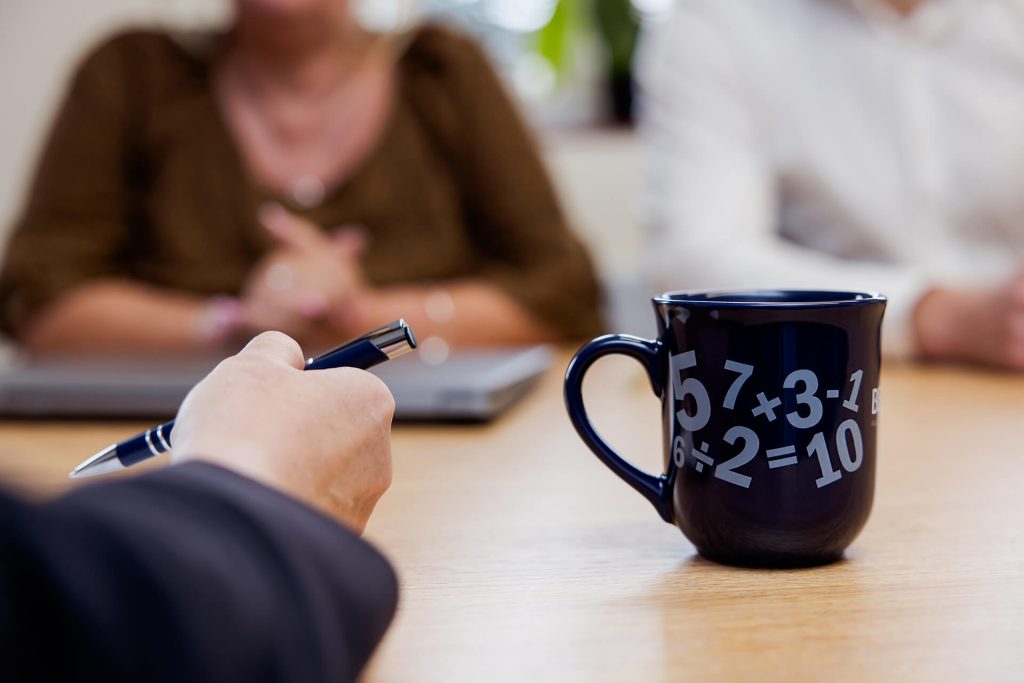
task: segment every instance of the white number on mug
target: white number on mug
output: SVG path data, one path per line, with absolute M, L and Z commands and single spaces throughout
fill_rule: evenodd
M 858 423 L 853 418 L 843 421 L 837 430 L 836 440 L 838 453 L 841 464 L 846 471 L 851 473 L 858 470 L 863 460 L 863 444 L 862 437 Z M 849 449 L 848 437 L 852 439 L 853 452 L 852 457 Z
M 863 461 L 863 441 L 859 426 L 855 420 L 851 418 L 840 424 L 836 434 L 837 448 L 841 464 L 846 471 L 851 473 L 858 470 Z M 821 488 L 841 479 L 843 473 L 833 468 L 825 436 L 822 432 L 818 432 L 813 437 L 807 448 L 808 455 L 817 457 L 822 476 L 816 479 L 817 488 Z M 849 440 L 852 440 L 853 453 L 851 454 Z
M 856 413 L 860 409 L 857 401 L 863 376 L 863 370 L 857 370 L 851 375 L 850 380 L 853 384 L 849 399 L 843 401 L 843 407 Z
M 711 407 L 710 398 L 704 385 L 697 379 L 692 376 L 682 381 L 680 375 L 682 371 L 696 366 L 696 354 L 693 350 L 669 357 L 672 371 L 673 393 L 676 401 L 684 401 L 686 396 L 692 396 L 695 406 L 693 414 L 687 413 L 685 407 L 675 414 L 680 425 L 685 431 L 696 432 L 706 426 L 711 416 Z
M 740 373 L 730 386 L 727 392 L 722 406 L 731 410 L 735 407 L 736 400 L 742 387 L 754 372 L 754 366 L 730 360 L 725 361 L 724 369 L 730 371 Z
M 813 371 L 805 369 L 792 371 L 785 379 L 783 383 L 783 389 L 794 389 L 799 382 L 803 385 L 803 391 L 797 393 L 796 398 L 798 404 L 807 406 L 808 414 L 802 417 L 798 410 L 787 413 L 786 417 L 792 426 L 799 429 L 808 429 L 816 425 L 821 419 L 823 412 L 823 407 L 820 399 L 815 396 L 818 386 L 818 379 Z
M 682 468 L 685 464 L 685 442 L 682 436 L 677 435 L 673 441 L 672 456 L 673 461 L 678 468 Z
M 714 475 L 717 478 L 744 488 L 749 488 L 751 481 L 751 477 L 737 473 L 733 470 L 750 462 L 757 455 L 759 448 L 759 439 L 755 432 L 749 428 L 737 425 L 729 429 L 722 439 L 733 446 L 738 440 L 743 440 L 743 447 L 739 454 L 720 464 L 715 468 Z
M 842 474 L 833 468 L 828 450 L 827 442 L 823 433 L 819 432 L 813 436 L 807 447 L 808 456 L 816 455 L 823 475 L 815 480 L 817 488 L 821 488 L 841 479 Z

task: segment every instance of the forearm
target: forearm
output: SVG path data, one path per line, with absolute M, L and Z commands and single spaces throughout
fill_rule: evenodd
M 431 285 L 392 287 L 375 291 L 357 304 L 357 317 L 361 327 L 368 327 L 402 317 L 412 326 L 420 340 L 436 336 L 455 346 L 521 345 L 547 342 L 558 338 L 556 332 L 530 314 L 522 305 L 498 287 L 482 280 L 463 280 Z
M 88 352 L 166 352 L 203 351 L 216 348 L 217 342 L 202 332 L 202 320 L 208 301 L 200 297 L 161 290 L 126 280 L 111 279 L 90 283 L 73 290 L 57 300 L 28 321 L 19 335 L 22 343 L 29 351 L 37 353 Z

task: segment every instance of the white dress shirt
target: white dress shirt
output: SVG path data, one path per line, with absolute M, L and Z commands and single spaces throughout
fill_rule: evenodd
M 994 283 L 1009 276 L 1024 260 L 1024 0 L 926 0 L 912 15 L 901 19 L 878 0 L 679 0 L 670 18 L 649 30 L 639 59 L 642 127 L 648 166 L 646 210 L 652 266 L 666 289 L 764 287 L 841 288 L 879 291 L 889 296 L 883 347 L 889 355 L 913 351 L 909 317 L 918 298 L 930 285 Z

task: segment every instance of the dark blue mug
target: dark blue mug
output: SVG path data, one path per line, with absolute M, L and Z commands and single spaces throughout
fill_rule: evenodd
M 653 341 L 627 335 L 604 335 L 584 345 L 570 363 L 565 380 L 565 398 L 569 415 L 579 435 L 603 463 L 651 502 L 665 521 L 676 524 L 702 555 L 718 562 L 751 566 L 806 566 L 837 561 L 867 521 L 873 501 L 877 421 L 879 406 L 880 333 L 886 298 L 878 294 L 834 291 L 749 291 L 745 292 L 671 292 L 653 299 L 659 337 Z M 655 394 L 662 399 L 665 470 L 659 477 L 644 472 L 623 459 L 601 439 L 586 416 L 581 393 L 584 374 L 594 361 L 607 354 L 624 354 L 638 360 L 646 370 Z

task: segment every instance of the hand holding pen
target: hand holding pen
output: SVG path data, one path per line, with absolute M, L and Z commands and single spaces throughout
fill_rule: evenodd
M 411 329 L 402 319 L 344 344 L 317 358 L 309 358 L 304 365 L 305 370 L 345 367 L 353 367 L 365 369 L 405 353 L 417 345 Z M 91 476 L 119 470 L 170 450 L 171 446 L 171 435 L 175 422 L 171 421 L 154 427 L 132 438 L 110 446 L 83 462 L 70 473 L 71 477 Z M 245 440 L 246 434 L 238 434 L 234 438 Z M 265 391 L 274 391 L 274 387 L 266 386 Z

